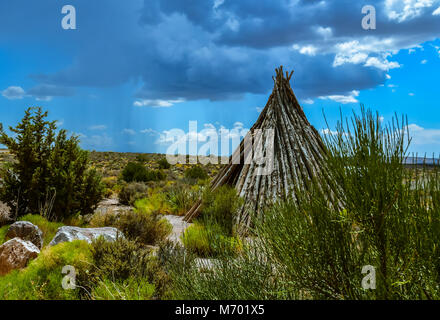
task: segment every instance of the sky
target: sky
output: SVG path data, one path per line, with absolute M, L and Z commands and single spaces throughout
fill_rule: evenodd
M 0 2 L 0 121 L 4 127 L 15 126 L 29 106 L 41 106 L 60 127 L 80 137 L 82 146 L 88 150 L 130 152 L 166 152 L 172 142 L 167 136 L 174 128 L 189 132 L 190 121 L 197 121 L 197 139 L 207 141 L 210 132 L 250 128 L 265 105 L 273 87 L 274 69 L 282 64 L 286 70 L 294 70 L 291 85 L 310 122 L 319 130 L 327 129 L 324 114 L 332 131 L 341 113 L 349 117 L 353 109 L 358 113 L 361 103 L 379 113 L 385 123 L 391 120 L 394 114 L 407 116 L 412 139 L 410 151 L 429 155 L 440 152 L 440 112 L 438 94 L 438 75 L 440 68 L 440 0 L 184 0 L 16 0 Z M 374 6 L 376 27 L 366 30 L 361 23 L 367 14 L 361 9 L 367 5 Z M 75 8 L 75 29 L 64 29 L 62 22 L 70 12 L 61 13 L 66 4 Z

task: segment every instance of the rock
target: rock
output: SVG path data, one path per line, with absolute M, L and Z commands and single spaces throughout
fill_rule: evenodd
M 6 242 L 0 246 L 0 276 L 8 273 L 13 270 L 18 269 L 24 268 L 32 258 L 33 259 L 36 258 L 40 252 L 40 251 L 32 242 L 23 240 L 19 238 L 15 238 Z
M 76 240 L 84 240 L 90 243 L 95 239 L 101 236 L 103 236 L 105 240 L 113 242 L 119 237 L 124 237 L 121 231 L 117 229 L 112 227 L 94 228 L 83 228 L 68 226 L 64 226 L 59 228 L 55 236 L 49 245 L 51 246 L 56 245 L 63 242 L 70 242 Z
M 19 221 L 14 223 L 10 226 L 6 235 L 6 239 L 20 238 L 24 240 L 32 242 L 37 248 L 41 250 L 43 243 L 43 233 L 38 227 L 31 223 L 27 221 Z

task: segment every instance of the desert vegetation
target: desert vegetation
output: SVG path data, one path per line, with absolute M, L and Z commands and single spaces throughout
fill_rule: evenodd
M 389 125 L 382 123 L 377 114 L 363 108 L 360 112 L 340 121 L 334 133 L 322 137 L 326 151 L 320 175 L 310 181 L 305 191 L 297 192 L 295 198 L 281 199 L 264 207 L 261 212 L 249 214 L 252 222 L 246 230 L 237 228 L 238 213 L 245 203 L 234 187 L 225 185 L 213 191 L 209 183 L 221 169 L 221 165 L 169 165 L 162 154 L 128 154 L 87 152 L 80 149 L 78 137 L 70 137 L 62 130 L 56 130 L 55 123 L 45 121 L 46 115 L 41 109 L 29 109 L 20 124 L 10 130 L 17 135 L 11 138 L 2 131 L 1 142 L 9 147 L 2 157 L 0 197 L 9 210 L 0 224 L 0 246 L 8 241 L 8 230 L 15 221 L 27 221 L 41 230 L 43 245 L 38 255 L 24 266 L 0 276 L 0 299 L 244 299 L 440 299 L 440 172 L 438 166 L 404 165 L 410 140 L 405 119 L 396 117 Z M 90 241 L 76 239 L 55 244 L 51 241 L 64 226 L 95 229 L 114 228 L 121 233 L 111 241 L 100 235 Z M 199 215 L 179 233 L 175 234 L 175 218 L 178 222 L 201 199 Z M 75 289 L 65 289 L 62 285 L 65 275 L 61 271 L 68 264 L 76 269 Z M 375 289 L 363 289 L 363 266 L 372 266 L 375 271 Z

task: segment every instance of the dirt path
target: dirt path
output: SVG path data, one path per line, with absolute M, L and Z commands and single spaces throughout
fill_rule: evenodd
M 177 243 L 182 244 L 181 238 L 180 238 L 183 232 L 192 224 L 187 222 L 183 221 L 184 217 L 183 216 L 167 215 L 163 217 L 166 218 L 169 222 L 172 225 L 173 229 L 168 239 L 173 242 Z

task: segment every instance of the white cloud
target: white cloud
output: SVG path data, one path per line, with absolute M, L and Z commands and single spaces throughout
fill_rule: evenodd
M 304 99 L 301 101 L 305 104 L 313 104 L 314 102 L 314 100 L 310 99 Z
M 399 23 L 404 21 L 413 19 L 421 15 L 425 9 L 434 6 L 432 5 L 438 1 L 436 0 L 385 0 L 385 8 L 387 12 L 389 19 L 398 21 Z
M 107 129 L 107 126 L 105 125 L 92 125 L 94 126 L 90 126 L 89 129 L 89 130 L 100 131 Z
M 144 106 L 158 108 L 169 107 L 173 106 L 175 104 L 180 103 L 185 101 L 183 99 L 171 100 L 150 99 L 149 99 L 143 99 L 135 101 L 133 105 L 137 107 L 146 107 Z
M 140 131 L 142 134 L 146 134 L 151 136 L 160 134 L 159 132 L 153 129 L 149 128 L 145 129 L 144 129 Z
M 333 67 L 337 67 L 346 64 L 362 64 L 366 67 L 374 67 L 384 71 L 400 67 L 399 62 L 389 61 L 387 58 L 395 51 L 394 47 L 395 47 L 394 39 L 387 38 L 389 39 L 378 40 L 370 37 L 365 39 L 362 44 L 357 40 L 349 41 L 336 44 L 334 49 L 336 53 L 333 63 Z M 370 54 L 375 54 L 375 56 L 370 56 Z
M 346 95 L 335 95 L 323 96 L 319 97 L 320 99 L 331 100 L 344 104 L 353 103 L 355 103 L 360 102 L 355 98 L 360 95 L 359 94 L 360 92 L 356 90 L 353 90 L 350 94 Z
M 122 130 L 122 133 L 125 134 L 130 135 L 134 135 L 136 134 L 135 130 L 126 128 Z
M 322 133 L 320 134 L 329 135 L 337 135 L 338 133 L 337 131 L 333 131 L 327 128 L 326 129 L 322 129 L 320 132 Z
M 414 96 L 415 94 L 411 92 L 412 93 L 407 94 L 410 96 Z
M 421 61 L 421 64 L 425 64 L 429 61 L 425 59 Z
M 304 55 L 313 56 L 315 56 L 317 52 L 317 48 L 312 45 L 309 45 L 301 47 L 297 45 L 293 45 L 292 48 L 300 53 Z
M 381 70 L 386 71 L 396 68 L 400 68 L 400 64 L 397 62 L 391 62 L 386 59 L 384 59 L 380 60 L 379 58 L 375 57 L 371 57 L 366 61 L 367 62 L 363 65 L 367 67 L 369 66 L 374 67 Z
M 432 15 L 436 16 L 439 15 L 440 15 L 440 7 L 439 7 L 434 11 L 433 10 Z
M 18 86 L 11 86 L 1 92 L 3 97 L 8 98 L 6 99 L 12 100 L 23 99 L 26 95 L 24 89 Z
M 325 27 L 319 26 L 316 30 L 317 33 L 321 35 L 324 39 L 330 38 L 331 37 L 333 33 L 331 28 L 329 27 Z
M 416 124 L 409 124 L 408 127 L 409 134 L 412 139 L 411 144 L 412 145 L 422 145 L 435 144 L 440 145 L 440 129 L 427 129 Z

